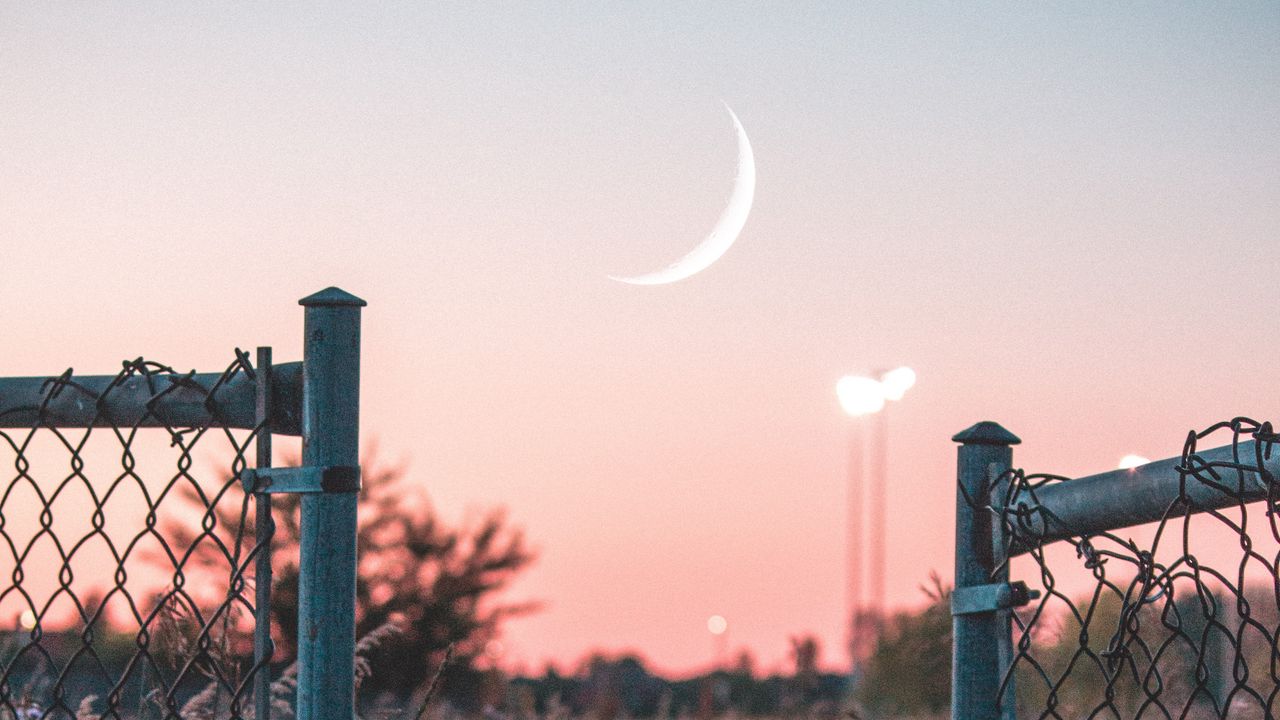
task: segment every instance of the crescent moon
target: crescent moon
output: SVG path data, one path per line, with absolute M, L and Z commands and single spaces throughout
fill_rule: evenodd
M 673 283 L 687 278 L 707 268 L 722 256 L 734 243 L 745 224 L 752 206 L 756 182 L 756 176 L 753 152 L 748 138 L 738 118 L 726 103 L 726 107 L 737 130 L 738 154 L 737 174 L 731 196 L 718 221 L 708 236 L 683 258 L 662 270 L 640 276 L 628 277 L 607 276 L 611 279 L 635 285 L 655 285 Z

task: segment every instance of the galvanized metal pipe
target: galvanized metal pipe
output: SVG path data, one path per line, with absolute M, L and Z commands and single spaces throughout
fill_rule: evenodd
M 1180 456 L 1150 463 L 1131 469 L 1113 471 L 1047 485 L 1036 490 L 1019 492 L 1008 507 L 1022 509 L 1021 517 L 1026 520 L 1018 526 L 1018 536 L 1045 543 L 1120 529 L 1160 520 L 1183 491 L 1183 480 L 1177 469 L 1184 462 Z M 1229 493 L 1189 476 L 1185 482 L 1185 493 L 1191 512 L 1196 513 L 1265 499 L 1268 495 L 1268 482 L 1255 470 L 1220 469 L 1221 484 L 1231 489 Z M 1257 468 L 1255 441 L 1197 452 L 1195 456 L 1207 463 L 1235 463 Z M 1280 452 L 1264 460 L 1262 467 L 1274 477 L 1280 476 Z M 1014 546 L 1013 554 L 1023 554 L 1028 549 L 1025 543 Z
M 238 373 L 219 388 L 213 398 L 214 408 L 208 406 L 209 393 L 222 377 L 222 373 L 202 373 L 186 376 L 160 374 L 147 377 L 136 373 L 112 388 L 119 376 L 106 375 L 69 377 L 74 386 L 44 377 L 0 378 L 0 428 L 30 428 L 39 425 L 67 428 L 107 427 L 199 427 L 211 424 L 233 428 L 252 429 L 257 425 L 255 381 L 244 373 Z M 295 362 L 275 366 L 272 371 L 273 405 L 271 428 L 276 434 L 297 435 L 301 432 L 302 364 Z M 178 377 L 184 378 L 180 385 L 172 382 Z
M 994 524 L 985 506 L 992 492 L 991 480 L 1012 466 L 1012 446 L 1021 440 L 994 422 L 982 422 L 956 435 L 953 440 L 962 444 L 958 451 L 955 562 L 955 589 L 961 589 L 1008 581 L 1007 565 L 999 578 L 993 574 L 997 565 L 996 548 L 1000 546 L 999 526 Z M 1000 685 L 1009 661 L 1010 625 L 1009 610 L 994 610 L 953 615 L 952 720 L 990 720 L 1013 717 L 1013 702 L 1007 702 L 1001 713 Z M 1006 688 L 1007 696 L 1013 697 L 1012 688 Z
M 301 531 L 299 599 L 297 720 L 352 720 L 355 716 L 354 673 L 356 564 L 357 560 L 357 492 L 306 494 L 301 499 Z M 315 468 L 358 465 L 360 322 L 363 300 L 336 288 L 329 288 L 299 301 L 306 308 L 303 386 L 303 466 Z

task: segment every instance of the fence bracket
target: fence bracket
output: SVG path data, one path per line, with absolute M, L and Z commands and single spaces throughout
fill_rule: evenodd
M 1040 597 L 1040 591 L 1030 590 L 1024 581 L 1015 581 L 1010 583 L 998 583 L 958 588 L 953 590 L 951 598 L 951 612 L 953 616 L 977 614 L 1023 606 Z
M 361 474 L 359 466 L 332 466 L 326 467 L 252 468 L 243 470 L 239 475 L 246 492 L 271 494 L 288 493 L 296 494 L 351 493 L 358 492 L 361 488 Z

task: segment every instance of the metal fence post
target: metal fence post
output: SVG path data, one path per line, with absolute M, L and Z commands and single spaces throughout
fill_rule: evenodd
M 272 550 L 275 528 L 270 494 L 255 493 L 255 539 L 258 555 L 255 562 L 254 581 L 255 594 L 254 663 L 257 669 L 254 681 L 255 720 L 269 720 L 271 712 L 271 663 L 275 648 L 271 636 Z M 258 347 L 256 359 L 257 368 L 255 413 L 259 426 L 256 442 L 256 457 L 255 468 L 269 468 L 272 464 L 273 453 L 271 428 L 273 384 L 272 347 Z
M 299 595 L 297 720 L 352 720 L 355 716 L 354 676 L 357 504 L 357 492 L 328 492 L 302 495 Z M 360 318 L 365 301 L 339 289 L 332 287 L 298 301 L 305 307 L 305 335 L 303 377 L 303 466 L 311 468 L 357 467 L 358 461 Z
M 1012 446 L 1021 442 L 1017 437 L 995 422 L 981 422 L 954 436 L 952 440 L 959 443 L 956 524 L 955 586 L 953 601 L 952 713 L 952 720 L 995 720 L 1002 717 L 999 693 L 1010 644 L 1009 612 L 995 609 L 963 612 L 956 609 L 956 600 L 966 594 L 965 589 L 1008 582 L 1008 577 L 997 578 L 992 575 L 996 562 L 992 519 L 983 508 L 989 501 L 992 478 L 1012 466 Z M 1014 710 L 1011 697 L 1003 716 L 1010 719 Z

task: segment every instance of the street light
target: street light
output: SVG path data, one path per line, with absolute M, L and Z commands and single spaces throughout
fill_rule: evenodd
M 887 471 L 887 413 L 883 412 L 887 401 L 900 401 L 916 381 L 916 374 L 911 368 L 903 366 L 871 377 L 854 375 L 842 377 L 837 383 L 836 390 L 842 409 L 855 421 L 850 425 L 848 474 L 849 490 L 849 585 L 848 589 L 851 620 L 851 650 L 855 683 L 862 661 L 871 649 L 867 632 L 868 618 L 878 634 L 885 598 L 885 530 Z M 863 550 L 861 520 L 861 496 L 862 444 L 859 417 L 877 415 L 871 458 L 870 521 L 870 606 L 865 612 L 862 606 L 861 567 L 860 559 Z
M 707 621 L 708 632 L 712 635 L 714 644 L 714 660 L 716 669 L 724 669 L 727 652 L 727 632 L 729 625 L 725 617 L 717 614 L 709 617 Z
M 887 400 L 896 401 L 901 400 L 907 391 L 914 386 L 916 379 L 916 373 L 909 367 L 903 366 L 887 372 L 882 375 L 880 382 L 883 388 L 884 395 Z
M 845 376 L 838 381 L 836 389 L 838 398 L 844 411 L 853 418 L 878 412 L 884 407 L 886 396 L 885 388 L 881 382 L 868 377 L 858 376 Z
M 1121 458 L 1118 464 L 1118 469 L 1133 469 L 1143 465 L 1147 464 L 1151 461 L 1145 457 L 1133 454 L 1127 454 Z
M 841 378 L 837 383 L 837 395 L 843 409 L 849 416 L 856 417 L 878 413 L 885 405 L 886 401 L 897 401 L 902 399 L 907 391 L 916 384 L 916 373 L 909 367 L 903 366 L 879 374 L 879 379 L 864 376 L 848 375 Z

